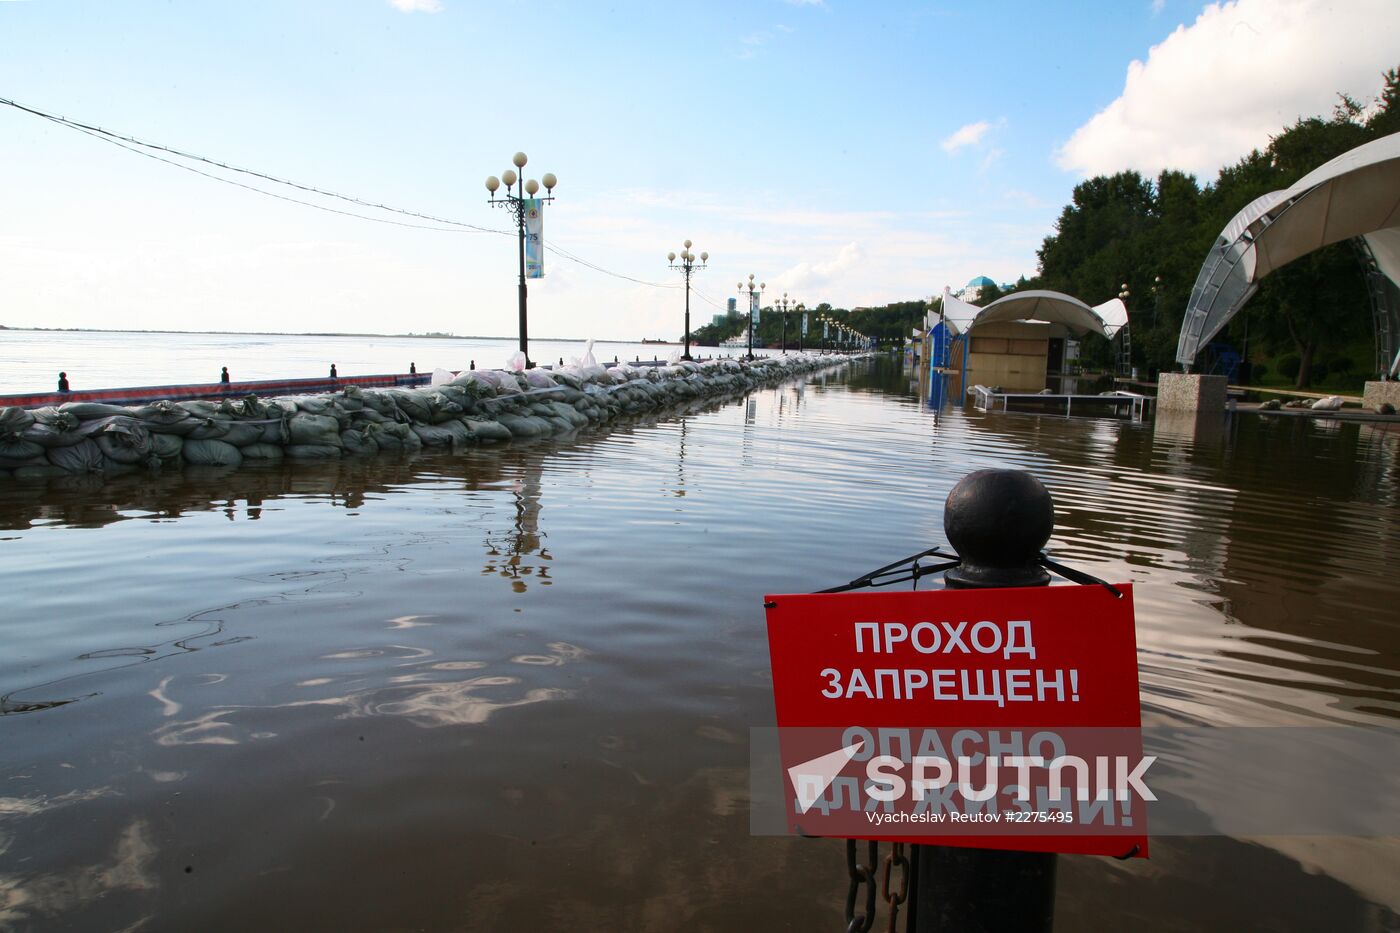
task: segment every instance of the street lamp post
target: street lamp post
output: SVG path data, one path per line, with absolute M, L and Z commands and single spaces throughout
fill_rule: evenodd
M 754 314 L 755 310 L 754 297 L 755 289 L 758 293 L 758 301 L 761 306 L 763 291 L 766 287 L 766 283 L 761 282 L 755 285 L 755 276 L 750 273 L 747 283 L 740 282 L 738 286 L 739 296 L 743 297 L 746 287 L 749 298 L 748 347 L 746 359 L 751 360 L 755 359 L 753 351 L 754 325 Z
M 507 169 L 500 178 L 489 176 L 484 183 L 490 195 L 489 204 L 506 208 L 514 217 L 518 231 L 519 255 L 519 349 L 526 359 L 525 367 L 530 368 L 534 365 L 529 358 L 527 324 L 527 296 L 525 250 L 529 210 L 539 203 L 553 201 L 552 190 L 557 184 L 557 177 L 551 173 L 546 173 L 540 178 L 547 193 L 544 198 L 535 198 L 542 183 L 533 179 L 527 180 L 517 174 L 515 170 Z M 516 152 L 512 161 L 516 169 L 523 169 L 529 159 L 524 152 Z M 503 183 L 505 188 L 503 198 L 497 199 L 496 193 Z M 519 190 L 512 191 L 518 180 Z
M 775 300 L 775 307 L 782 313 L 782 341 L 781 345 L 783 354 L 787 353 L 787 337 L 786 337 L 788 318 L 788 314 L 794 303 L 788 297 L 788 293 L 784 292 L 782 298 Z
M 804 341 L 807 319 L 807 310 L 804 303 L 798 302 L 796 309 L 799 315 L 798 330 L 798 345 L 799 354 L 805 352 L 804 347 Z
M 683 272 L 685 282 L 685 319 L 684 352 L 681 359 L 691 360 L 690 345 L 690 320 L 689 305 L 690 283 L 691 277 L 694 272 L 707 267 L 708 253 L 703 251 L 699 255 L 699 264 L 696 263 L 697 256 L 691 251 L 692 241 L 686 238 L 681 254 L 673 252 L 668 253 L 669 268 Z

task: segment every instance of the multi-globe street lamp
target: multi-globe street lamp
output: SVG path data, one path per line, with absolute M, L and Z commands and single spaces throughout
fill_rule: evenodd
M 762 303 L 762 293 L 767 284 L 761 282 L 755 285 L 755 275 L 749 274 L 747 283 L 741 281 L 738 285 L 739 296 L 743 297 L 746 287 L 749 298 L 748 345 L 746 359 L 750 360 L 754 359 L 753 343 L 756 308 Z M 755 290 L 758 294 L 756 306 L 755 302 Z
M 691 252 L 692 240 L 686 239 L 680 254 L 673 252 L 668 253 L 668 260 L 671 269 L 682 272 L 685 280 L 685 321 L 684 352 L 681 359 L 691 360 L 690 345 L 690 318 L 689 305 L 690 281 L 693 273 L 707 267 L 708 252 L 701 251 L 698 264 L 696 254 Z
M 782 297 L 775 300 L 774 307 L 782 313 L 782 338 L 781 345 L 783 354 L 787 353 L 787 333 L 788 313 L 795 305 L 795 301 L 789 299 L 787 292 L 784 292 Z
M 799 353 L 804 353 L 804 340 L 806 331 L 807 317 L 808 310 L 803 303 L 799 302 L 795 308 L 799 315 L 798 332 L 798 347 Z
M 500 178 L 489 176 L 484 183 L 491 197 L 488 203 L 505 208 L 513 215 L 518 229 L 519 252 L 519 350 L 524 355 L 526 368 L 533 367 L 528 351 L 527 315 L 526 256 L 527 225 L 539 218 L 542 204 L 553 200 L 552 191 L 558 180 L 552 173 L 545 173 L 539 181 L 518 176 L 515 170 L 507 169 Z M 523 169 L 529 159 L 524 152 L 515 152 L 512 161 L 516 169 Z M 536 197 L 542 182 L 547 194 L 543 198 Z M 497 199 L 496 192 L 503 184 L 505 189 L 502 199 Z M 512 191 L 518 180 L 518 190 Z

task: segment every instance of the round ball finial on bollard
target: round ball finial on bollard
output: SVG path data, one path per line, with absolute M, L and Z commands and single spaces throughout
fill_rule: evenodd
M 1049 573 L 1038 564 L 1039 555 L 1054 529 L 1054 503 L 1045 486 L 1029 472 L 1000 469 L 976 471 L 961 479 L 947 496 L 944 514 L 944 531 L 949 542 L 963 560 L 960 566 L 945 573 L 948 586 L 964 588 L 1043 586 L 1049 583 Z

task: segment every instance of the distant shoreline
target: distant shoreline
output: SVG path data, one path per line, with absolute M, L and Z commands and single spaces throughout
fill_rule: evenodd
M 475 340 L 510 341 L 518 338 L 512 336 L 464 335 L 436 333 L 415 334 L 411 333 L 403 334 L 344 332 L 278 332 L 198 331 L 155 329 L 67 328 L 15 327 L 0 325 L 0 331 L 62 333 L 164 334 L 207 336 L 214 335 L 245 336 L 367 337 L 442 340 Z M 654 345 L 658 342 L 639 339 L 592 338 L 595 343 L 636 344 L 650 343 Z M 532 340 L 543 342 L 559 342 L 584 343 L 591 338 L 574 337 L 533 337 Z

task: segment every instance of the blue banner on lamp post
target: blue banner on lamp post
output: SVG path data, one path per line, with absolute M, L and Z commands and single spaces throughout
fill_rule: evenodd
M 534 198 L 525 200 L 524 205 L 526 224 L 526 277 L 535 279 L 544 277 L 542 223 L 543 200 Z

